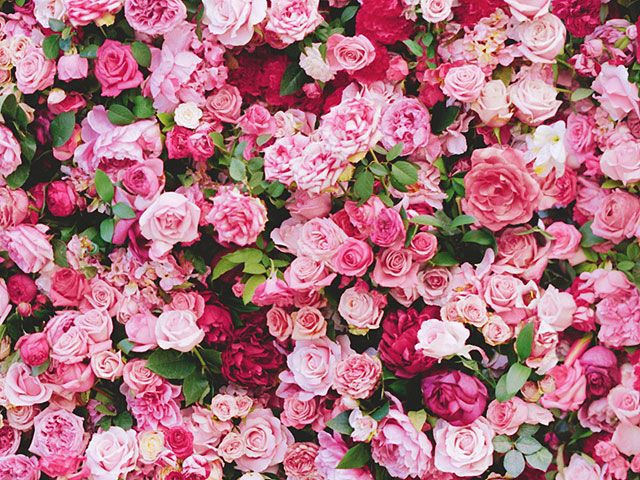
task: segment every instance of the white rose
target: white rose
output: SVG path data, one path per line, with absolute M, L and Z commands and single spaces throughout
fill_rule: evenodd
M 323 82 L 327 82 L 333 79 L 335 74 L 324 59 L 319 49 L 320 43 L 315 43 L 305 48 L 300 57 L 300 66 L 305 72 L 308 75 L 315 80 Z
M 198 127 L 203 114 L 202 110 L 193 102 L 187 102 L 179 105 L 176 109 L 174 115 L 174 120 L 177 125 L 191 129 L 195 129 Z

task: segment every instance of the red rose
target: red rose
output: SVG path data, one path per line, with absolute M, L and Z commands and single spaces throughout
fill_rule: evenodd
M 563 21 L 567 29 L 573 36 L 580 37 L 584 37 L 591 33 L 600 23 L 600 16 L 601 0 L 554 0 L 553 5 L 553 13 Z
M 506 6 L 504 0 L 485 0 L 481 1 L 471 0 L 462 0 L 457 7 L 453 9 L 455 22 L 462 24 L 460 25 L 473 27 L 483 18 L 489 17 L 497 8 L 501 8 L 504 10 Z
M 389 69 L 389 54 L 386 48 L 381 45 L 375 45 L 375 57 L 373 62 L 365 67 L 354 72 L 351 76 L 361 83 L 367 85 L 380 80 L 385 80 Z
M 419 314 L 415 309 L 401 310 L 388 314 L 383 320 L 382 324 L 383 332 L 379 348 L 380 356 L 385 366 L 399 378 L 412 378 L 429 370 L 437 359 L 416 354 L 415 346 L 417 342 L 417 333 L 423 321 L 432 318 L 439 318 L 438 307 L 427 307 Z
M 18 273 L 10 277 L 7 282 L 7 288 L 9 296 L 11 302 L 17 305 L 21 303 L 30 303 L 34 300 L 37 293 L 37 288 L 33 279 L 27 275 L 22 273 Z
M 199 327 L 205 331 L 205 342 L 209 345 L 216 349 L 223 349 L 231 342 L 234 328 L 230 312 L 221 304 L 217 302 L 205 306 L 203 315 L 197 321 Z
M 24 364 L 32 367 L 40 365 L 47 361 L 49 357 L 49 352 L 50 348 L 45 333 L 35 333 L 21 337 L 16 344 L 16 348 L 20 351 L 20 355 Z
M 194 448 L 193 444 L 194 440 L 193 433 L 184 426 L 180 425 L 170 428 L 165 434 L 165 439 L 169 447 L 176 455 L 180 459 L 184 459 L 193 454 Z
M 72 215 L 75 211 L 77 207 L 78 197 L 76 191 L 71 184 L 63 181 L 54 181 L 46 188 L 46 203 L 51 214 L 57 217 L 66 217 Z
M 363 0 L 360 8 L 356 17 L 356 33 L 366 35 L 370 40 L 374 40 L 385 45 L 392 45 L 402 40 L 408 39 L 412 36 L 414 28 L 414 23 L 406 18 L 403 13 L 404 7 L 400 0 Z
M 54 306 L 77 306 L 87 290 L 88 284 L 85 275 L 70 268 L 62 268 L 53 275 L 50 297 Z

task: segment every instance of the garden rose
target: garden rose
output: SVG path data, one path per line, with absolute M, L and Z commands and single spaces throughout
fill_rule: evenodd
M 171 310 L 163 312 L 158 318 L 155 327 L 155 335 L 159 346 L 163 349 L 171 349 L 186 352 L 190 351 L 204 339 L 206 333 L 196 324 L 196 316 L 190 310 Z
M 370 397 L 377 386 L 382 374 L 382 365 L 379 359 L 371 356 L 366 354 L 353 354 L 344 358 L 336 364 L 335 371 L 334 388 L 339 394 L 348 396 L 357 399 L 364 399 Z
M 244 195 L 236 189 L 223 189 L 216 194 L 213 200 L 213 207 L 205 217 L 206 221 L 214 225 L 218 241 L 223 244 L 234 243 L 241 246 L 249 245 L 255 242 L 258 236 L 264 229 L 267 219 L 266 209 L 262 201 L 256 198 Z
M 230 2 L 226 0 L 204 0 L 205 22 L 209 30 L 223 45 L 230 46 L 235 46 L 244 45 L 248 43 L 253 35 L 254 26 L 258 24 L 264 20 L 267 10 L 267 4 L 266 0 L 242 0 L 239 2 Z
M 106 40 L 99 48 L 97 54 L 95 68 L 94 72 L 102 88 L 102 96 L 114 97 L 120 94 L 124 90 L 137 87 L 141 84 L 143 77 L 138 68 L 138 64 L 131 51 L 131 47 L 116 41 L 110 40 Z
M 178 0 L 163 0 L 159 2 L 151 0 L 125 0 L 124 8 L 126 20 L 132 28 L 148 35 L 163 35 L 169 32 L 180 23 L 186 19 L 187 15 L 187 11 L 184 3 Z
M 443 371 L 425 376 L 420 383 L 425 406 L 434 414 L 455 426 L 468 425 L 477 419 L 486 409 L 488 393 L 486 387 L 476 378 L 459 371 Z
M 282 48 L 302 39 L 316 28 L 322 21 L 322 16 L 318 13 L 319 0 L 272 0 L 268 14 L 268 19 L 265 27 L 265 31 L 269 40 L 272 35 L 276 39 L 272 43 L 277 48 Z
M 93 477 L 97 480 L 110 480 L 118 476 L 125 475 L 134 470 L 139 454 L 139 449 L 134 430 L 124 430 L 120 427 L 115 426 L 106 431 L 101 431 L 94 434 L 91 439 L 87 447 L 86 454 L 87 459 L 86 464 Z
M 492 441 L 495 434 L 489 422 L 482 416 L 469 425 L 456 427 L 443 420 L 438 420 L 434 429 L 435 448 L 434 457 L 435 468 L 443 472 L 447 472 L 466 477 L 478 476 L 485 472 L 493 462 L 493 454 L 494 450 Z
M 390 149 L 394 147 L 398 143 L 402 142 L 403 146 L 401 153 L 403 155 L 409 155 L 413 153 L 418 149 L 427 146 L 429 142 L 431 133 L 430 122 L 431 118 L 429 112 L 421 102 L 414 98 L 408 98 L 404 97 L 395 101 L 385 109 L 381 122 L 380 129 L 383 134 L 382 141 L 385 148 Z
M 63 409 L 50 406 L 35 416 L 34 423 L 34 432 L 29 451 L 41 457 L 50 457 L 61 455 L 70 459 L 80 457 L 84 451 L 85 445 L 84 437 L 85 433 L 82 418 Z
M 311 480 L 319 478 L 319 474 L 316 469 L 315 462 L 319 448 L 316 444 L 309 442 L 297 442 L 290 445 L 288 448 L 283 461 L 283 467 L 288 478 L 292 480 Z

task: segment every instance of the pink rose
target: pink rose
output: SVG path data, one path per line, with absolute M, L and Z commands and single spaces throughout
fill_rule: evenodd
M 237 467 L 242 471 L 262 472 L 282 462 L 289 445 L 294 442 L 293 435 L 283 426 L 278 418 L 274 416 L 271 410 L 259 408 L 251 412 L 243 421 L 240 426 L 240 432 L 244 445 L 244 454 L 236 460 Z
M 300 41 L 308 34 L 314 31 L 323 20 L 318 10 L 319 4 L 319 0 L 272 0 L 270 4 L 268 20 L 265 26 L 265 34 L 268 41 L 276 48 L 283 48 L 295 42 Z
M 619 452 L 625 455 L 634 456 L 634 461 L 640 454 L 640 427 L 622 421 L 616 428 L 612 437 L 611 441 L 615 446 Z M 632 465 L 632 471 L 638 473 L 638 467 L 636 464 L 635 470 Z
M 640 222 L 640 200 L 635 196 L 623 190 L 616 189 L 607 196 L 596 212 L 591 228 L 592 232 L 596 235 L 611 241 L 616 244 L 620 243 L 627 238 L 631 238 L 635 236 Z
M 514 334 L 513 329 L 499 316 L 493 315 L 489 317 L 487 322 L 482 328 L 482 333 L 486 342 L 490 345 L 494 346 L 506 343 L 513 338 Z
M 310 139 L 304 135 L 298 133 L 291 136 L 286 136 L 278 139 L 271 145 L 264 149 L 264 163 L 265 179 L 270 180 L 277 180 L 288 186 L 293 182 L 292 164 L 303 156 L 306 148 L 310 144 Z
M 434 459 L 435 467 L 441 471 L 470 477 L 482 475 L 493 463 L 493 454 L 494 450 L 492 441 L 495 434 L 489 422 L 482 416 L 469 425 L 456 427 L 443 420 L 438 420 L 434 429 L 435 448 Z
M 352 37 L 346 37 L 340 34 L 333 34 L 327 40 L 326 60 L 332 70 L 337 71 L 345 70 L 349 75 L 365 67 L 373 62 L 376 55 L 374 46 L 366 36 L 362 35 L 356 35 Z
M 405 234 L 405 230 L 403 221 L 398 211 L 392 208 L 383 207 L 375 215 L 370 238 L 373 243 L 381 247 L 390 247 L 397 246 L 403 242 Z
M 443 305 L 445 299 L 450 290 L 452 277 L 449 269 L 440 267 L 428 268 L 421 272 L 418 277 L 418 281 L 417 290 L 427 305 Z
M 5 423 L 0 428 L 0 457 L 5 457 L 10 455 L 14 455 L 19 449 L 22 435 L 20 431 Z
M 293 330 L 293 322 L 290 315 L 283 309 L 277 306 L 273 306 L 266 314 L 268 330 L 271 335 L 281 341 L 285 341 L 290 337 Z
M 500 435 L 514 435 L 522 424 L 526 423 L 528 412 L 526 403 L 518 397 L 515 397 L 503 403 L 493 400 L 488 407 L 486 417 L 496 433 Z
M 600 167 L 603 173 L 612 179 L 622 181 L 624 185 L 640 181 L 640 166 L 636 160 L 640 155 L 640 143 L 635 141 L 627 141 L 609 149 L 606 149 L 600 158 Z
M 162 193 L 158 199 L 145 210 L 139 220 L 142 235 L 153 242 L 150 253 L 155 258 L 162 258 L 170 251 L 174 244 L 182 242 L 190 242 L 198 238 L 198 225 L 200 217 L 200 208 L 180 194 L 173 192 Z
M 384 313 L 383 309 L 386 304 L 385 298 L 378 292 L 374 290 L 369 290 L 364 283 L 357 283 L 356 286 L 346 289 L 341 295 L 338 307 L 338 311 L 350 326 L 356 329 L 375 329 L 379 327 Z
M 319 450 L 319 446 L 310 442 L 298 442 L 290 445 L 287 450 L 283 463 L 283 467 L 286 475 L 289 480 L 317 480 L 321 478 L 315 467 L 315 461 Z
M 150 370 L 146 368 L 146 360 L 138 359 L 132 359 L 124 365 L 123 376 L 124 384 L 135 393 L 138 394 L 148 390 L 156 390 L 163 382 L 162 378 Z
M 565 42 L 566 30 L 562 21 L 556 16 L 550 13 L 547 13 L 532 20 L 523 22 L 519 25 L 517 30 L 520 40 L 520 50 L 527 59 L 534 63 L 555 63 L 555 57 L 563 51 Z
M 637 85 L 629 82 L 627 68 L 623 65 L 619 65 L 615 66 L 607 62 L 601 66 L 600 72 L 592 84 L 592 90 L 601 95 L 594 95 L 594 97 L 614 120 L 620 120 L 633 111 L 636 115 L 640 115 L 638 91 Z
M 418 262 L 425 262 L 434 257 L 437 252 L 438 243 L 437 238 L 434 234 L 427 232 L 419 232 L 414 235 L 411 241 L 409 248 L 413 255 L 413 258 Z
M 85 26 L 95 21 L 99 21 L 106 17 L 114 15 L 120 11 L 122 7 L 122 0 L 95 0 L 88 2 L 81 0 L 65 0 L 69 20 L 73 26 L 78 27 Z
M 486 82 L 485 74 L 480 67 L 474 64 L 465 64 L 458 66 L 453 66 L 447 70 L 442 88 L 444 94 L 457 100 L 464 103 L 469 103 L 474 101 L 479 97 Z
M 554 383 L 555 389 L 549 393 L 545 393 L 541 399 L 541 404 L 546 408 L 557 408 L 563 411 L 577 411 L 586 398 L 586 389 L 587 381 L 582 367 L 579 361 L 575 361 L 571 366 L 564 364 L 558 365 L 551 369 L 549 374 Z
M 331 261 L 331 265 L 334 270 L 342 275 L 360 277 L 364 275 L 369 267 L 373 262 L 374 257 L 372 249 L 367 242 L 352 238 L 347 238 L 347 240 L 339 247 Z
M 242 102 L 242 98 L 237 87 L 226 84 L 212 94 L 208 96 L 205 106 L 206 110 L 219 120 L 223 122 L 232 123 L 236 123 L 240 117 Z
M 596 310 L 596 320 L 600 327 L 598 334 L 598 339 L 606 346 L 614 348 L 619 348 L 625 346 L 631 346 L 640 343 L 640 297 L 640 293 L 637 288 L 631 287 L 608 296 L 597 305 Z
M 28 406 L 11 406 L 6 410 L 7 423 L 13 428 L 22 432 L 30 430 L 33 428 L 34 417 L 39 411 L 38 407 Z
M 417 149 L 422 148 L 427 146 L 430 140 L 431 134 L 430 122 L 431 118 L 429 112 L 426 108 L 418 99 L 412 98 L 402 97 L 389 105 L 385 110 L 381 122 L 380 128 L 383 135 L 382 142 L 386 149 L 390 149 L 402 141 L 403 147 L 401 154 L 405 156 L 414 153 Z
M 14 480 L 18 478 L 21 480 L 40 480 L 40 471 L 38 459 L 35 457 L 28 457 L 19 453 L 18 455 L 11 455 L 0 457 L 0 480 Z
M 71 55 L 65 55 L 60 57 L 57 64 L 58 78 L 63 81 L 68 82 L 74 80 L 86 78 L 88 74 L 88 59 L 82 57 L 78 54 L 73 54 Z
M 109 350 L 104 350 L 104 351 L 93 354 L 90 359 L 91 367 L 97 378 L 105 379 L 113 382 L 117 378 L 121 377 L 122 375 L 124 364 L 122 360 L 120 351 L 116 352 Z
M 553 238 L 549 255 L 550 259 L 566 259 L 570 260 L 579 257 L 580 249 L 580 243 L 582 236 L 580 232 L 572 225 L 562 222 L 554 222 L 545 229 Z
M 197 324 L 195 315 L 190 310 L 169 310 L 164 312 L 158 317 L 155 328 L 155 333 L 158 345 L 163 349 L 170 349 L 177 350 L 181 352 L 189 352 L 204 339 L 205 333 Z
M 553 117 L 562 103 L 560 100 L 556 100 L 557 92 L 554 86 L 537 77 L 529 75 L 514 83 L 509 86 L 509 94 L 511 101 L 516 107 L 516 116 L 525 123 L 532 126 L 536 126 Z
M 594 122 L 592 117 L 571 112 L 566 121 L 565 143 L 571 156 L 578 157 L 574 160 L 581 162 L 585 155 L 593 152 L 595 146 L 594 129 Z
M 163 35 L 169 32 L 175 27 L 185 20 L 187 16 L 187 12 L 185 4 L 180 0 L 125 0 L 125 17 L 130 26 L 136 31 L 149 35 Z
M 428 23 L 438 23 L 447 20 L 451 14 L 452 10 L 453 0 L 421 0 L 420 3 L 422 16 Z
M 552 0 L 505 0 L 505 2 L 509 7 L 512 14 L 518 21 L 523 22 L 528 19 L 540 17 L 548 12 Z
M 483 297 L 487 304 L 505 320 L 509 324 L 517 324 L 524 315 L 524 312 L 520 309 L 516 309 L 516 303 L 520 296 L 520 290 L 524 285 L 522 281 L 512 275 L 504 274 L 494 274 L 487 278 L 483 283 L 484 292 Z
M 50 406 L 35 416 L 33 437 L 29 448 L 30 452 L 44 458 L 61 455 L 71 460 L 82 456 L 85 448 L 85 434 L 83 418 L 67 411 L 54 406 Z M 69 470 L 66 474 L 71 474 L 74 470 Z
M 37 366 L 42 364 L 48 360 L 49 356 L 50 347 L 45 333 L 40 332 L 22 336 L 16 344 L 16 349 L 20 350 L 20 355 L 23 362 L 27 365 L 31 367 Z
M 5 182 L 4 177 L 6 177 L 15 171 L 22 164 L 21 155 L 21 150 L 20 145 L 13 134 L 12 131 L 3 125 L 0 125 L 0 185 L 4 185 Z
M 304 400 L 296 396 L 284 398 L 283 405 L 283 411 L 281 415 L 281 420 L 284 426 L 301 429 L 313 424 L 317 421 L 320 414 L 318 407 L 318 401 L 316 397 L 306 400 Z
M 477 100 L 471 106 L 472 110 L 476 112 L 482 121 L 488 126 L 493 128 L 505 126 L 511 118 L 513 114 L 510 110 L 510 102 L 508 96 L 507 88 L 502 80 L 490 80 L 484 86 Z
M 286 283 L 291 289 L 299 291 L 307 291 L 313 289 L 318 289 L 330 285 L 336 277 L 336 273 L 330 273 L 324 262 L 318 261 L 305 256 L 297 256 L 285 271 L 284 276 Z
M 293 380 L 299 388 L 310 394 L 299 398 L 304 398 L 320 395 L 326 395 L 333 384 L 335 376 L 335 367 L 341 357 L 340 346 L 325 337 L 317 340 L 304 340 L 296 342 L 294 350 L 287 356 L 287 364 L 293 376 Z
M 252 38 L 254 30 L 254 26 L 260 23 L 265 19 L 267 10 L 267 4 L 266 0 L 242 0 L 232 3 L 226 0 L 204 0 L 205 23 L 212 34 L 216 36 L 217 40 L 225 46 L 239 46 L 247 44 Z
M 397 287 L 414 285 L 418 281 L 416 276 L 419 264 L 413 262 L 412 254 L 408 249 L 398 248 L 389 248 L 382 252 L 377 260 L 371 277 L 374 282 L 383 287 Z
M 293 321 L 293 327 L 291 337 L 294 340 L 309 340 L 323 337 L 326 335 L 327 323 L 322 314 L 317 308 L 306 306 L 296 312 L 292 313 L 291 317 Z
M 556 476 L 557 480 L 570 480 L 574 479 L 589 480 L 600 480 L 603 476 L 602 469 L 595 461 L 578 454 L 573 454 L 568 465 Z
M 344 153 L 339 151 L 334 151 L 320 142 L 311 142 L 306 148 L 302 156 L 292 159 L 291 164 L 291 172 L 294 180 L 298 188 L 311 193 L 318 194 L 335 188 L 346 169 L 350 165 Z
M 290 212 L 293 219 L 304 221 L 314 218 L 328 216 L 332 207 L 331 195 L 327 192 L 319 194 L 314 194 L 298 188 L 290 197 L 285 204 L 286 208 Z M 324 182 L 325 178 L 320 178 Z
M 323 431 L 318 433 L 318 442 L 320 445 L 320 449 L 316 458 L 315 464 L 319 473 L 321 478 L 335 480 L 373 480 L 374 477 L 366 466 L 356 469 L 345 470 L 336 468 L 346 453 L 349 449 L 338 432 L 334 432 L 333 436 Z
M 135 469 L 136 464 L 139 454 L 139 449 L 135 431 L 133 430 L 124 430 L 120 427 L 112 427 L 107 431 L 99 431 L 93 435 L 88 445 L 86 452 L 86 464 L 92 476 L 96 480 L 110 480 L 115 477 L 124 476 Z
M 497 273 L 507 273 L 520 276 L 523 280 L 538 280 L 542 275 L 549 259 L 548 254 L 550 247 L 550 242 L 545 239 L 540 238 L 534 233 L 525 233 L 529 228 L 526 224 L 525 226 L 505 229 L 497 239 L 498 251 L 492 270 Z
M 0 279 L 0 324 L 2 324 L 9 314 L 11 310 L 10 299 L 10 295 L 6 283 L 4 279 Z
M 110 40 L 106 40 L 100 48 L 98 49 L 94 72 L 96 77 L 101 84 L 103 96 L 114 97 L 118 95 L 124 90 L 138 87 L 141 83 L 143 79 L 142 73 L 139 71 L 138 64 L 131 52 L 131 47 L 116 41 Z
M 267 220 L 267 212 L 262 200 L 243 194 L 235 188 L 221 188 L 213 199 L 213 206 L 205 218 L 207 222 L 213 225 L 217 235 L 218 242 L 224 245 L 231 243 L 242 246 L 250 245 L 255 242 L 257 238 L 264 230 Z
M 376 389 L 381 378 L 382 370 L 382 364 L 378 358 L 365 353 L 363 354 L 353 354 L 343 359 L 336 364 L 333 388 L 342 396 L 348 396 L 355 399 L 365 399 L 370 397 Z
M 417 333 L 418 342 L 415 346 L 416 353 L 441 360 L 454 355 L 468 356 L 473 347 L 466 345 L 466 342 L 470 335 L 470 331 L 462 323 L 449 321 L 445 321 L 434 319 L 423 321 Z
M 334 257 L 340 246 L 347 238 L 343 230 L 330 218 L 313 218 L 302 225 L 298 239 L 298 255 L 302 255 L 316 260 L 329 262 Z
M 491 147 L 474 151 L 471 158 L 472 167 L 464 179 L 466 191 L 466 195 L 462 202 L 462 207 L 466 213 L 475 217 L 479 224 L 492 230 L 497 231 L 509 225 L 524 223 L 531 219 L 540 194 L 540 189 L 537 183 L 528 173 L 523 155 L 518 151 L 510 148 L 502 149 Z
M 31 369 L 22 363 L 14 363 L 9 368 L 4 383 L 4 395 L 10 404 L 18 406 L 29 406 L 46 402 L 51 398 L 52 391 L 49 385 L 42 384 L 39 378 L 31 375 Z
M 640 421 L 640 392 L 634 389 L 622 385 L 618 385 L 612 389 L 608 394 L 607 399 L 609 406 L 616 416 L 621 422 L 637 425 Z
M 372 456 L 376 463 L 385 467 L 392 477 L 401 479 L 414 478 L 425 478 L 432 465 L 432 445 L 425 434 L 416 430 L 409 417 L 396 408 L 392 408 L 379 424 L 377 431 L 371 442 Z
M 15 71 L 16 81 L 19 90 L 24 94 L 32 94 L 40 90 L 43 90 L 53 85 L 56 72 L 56 62 L 46 58 L 41 48 L 33 46 L 29 48 L 24 57 L 17 62 Z
M 0 229 L 5 229 L 9 227 L 15 226 L 23 222 L 28 214 L 29 200 L 24 190 L 20 189 L 13 189 L 6 187 L 0 187 Z M 10 158 L 11 152 L 4 152 L 5 158 Z M 3 130 L 0 126 L 0 138 L 2 138 Z M 19 157 L 19 149 L 18 151 L 18 159 Z M 4 154 L 0 153 L 0 157 Z
M 577 307 L 572 295 L 566 292 L 560 292 L 554 285 L 550 285 L 538 301 L 537 306 L 537 314 L 540 321 L 554 330 L 560 332 L 572 325 L 573 317 Z
M 71 182 L 67 182 L 60 180 L 50 182 L 46 190 L 46 205 L 52 215 L 58 217 L 67 217 L 71 215 L 76 211 L 79 198 L 77 193 Z
M 15 227 L 8 228 L 3 232 L 0 231 L 0 247 L 8 252 L 9 256 L 24 273 L 33 273 L 38 272 L 46 265 L 53 260 L 53 250 L 45 233 L 48 227 L 42 225 L 29 225 L 23 224 Z

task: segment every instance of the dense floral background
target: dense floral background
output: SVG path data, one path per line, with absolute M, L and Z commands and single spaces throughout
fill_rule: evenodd
M 459 478 L 561 480 L 640 479 L 640 51 L 635 0 L 0 0 L 0 480 L 269 480 L 450 480 Z

